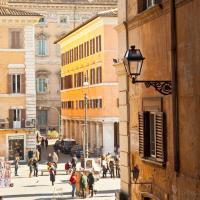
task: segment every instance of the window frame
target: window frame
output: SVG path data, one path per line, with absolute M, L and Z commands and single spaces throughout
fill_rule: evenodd
M 145 112 L 140 112 L 138 113 L 139 121 L 139 154 L 142 159 L 142 160 L 147 161 L 153 162 L 160 165 L 165 166 L 166 160 L 166 139 L 165 137 L 166 133 L 165 129 L 166 125 L 165 121 L 165 113 L 157 111 L 143 111 Z M 153 120 L 154 126 L 155 142 L 155 156 L 151 151 L 151 145 L 152 141 L 151 140 L 150 129 L 151 123 L 150 119 L 150 115 L 155 116 L 155 119 Z

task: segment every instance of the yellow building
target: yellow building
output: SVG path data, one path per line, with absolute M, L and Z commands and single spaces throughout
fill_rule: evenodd
M 83 143 L 84 132 L 85 116 L 87 121 L 88 144 L 91 151 L 95 148 L 99 149 L 103 148 L 103 153 L 114 153 L 114 148 L 119 146 L 118 139 L 118 118 L 119 114 L 118 105 L 118 85 L 114 67 L 112 66 L 113 58 L 116 58 L 117 54 L 117 34 L 113 28 L 117 23 L 117 10 L 110 10 L 98 14 L 64 36 L 55 43 L 60 43 L 62 56 L 61 76 L 62 82 L 61 86 L 62 120 L 63 132 L 65 137 L 74 139 L 81 144 Z M 85 104 L 87 101 L 87 109 L 85 110 Z M 84 87 L 84 82 L 89 84 Z
M 34 24 L 37 23 L 40 17 L 38 14 L 14 9 L 0 5 L 0 75 L 1 79 L 0 90 L 0 110 L 1 108 L 0 117 L 0 156 L 4 156 L 9 159 L 13 159 L 16 153 L 20 154 L 22 160 L 24 161 L 26 149 L 33 147 L 28 140 L 29 136 L 26 134 L 32 132 L 30 128 L 34 128 L 36 116 L 36 106 L 35 83 L 35 66 L 34 55 L 35 57 L 34 49 Z M 18 148 L 17 153 L 15 150 Z

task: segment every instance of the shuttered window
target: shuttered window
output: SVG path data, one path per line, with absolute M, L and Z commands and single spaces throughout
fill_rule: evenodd
M 22 29 L 10 29 L 10 48 L 15 49 L 19 49 L 23 47 L 23 38 Z
M 165 123 L 164 113 L 162 112 L 151 112 L 145 111 L 147 112 L 141 112 L 138 114 L 139 120 L 139 154 L 142 158 L 146 159 L 150 159 L 158 162 L 163 163 L 165 162 L 165 152 L 164 133 Z

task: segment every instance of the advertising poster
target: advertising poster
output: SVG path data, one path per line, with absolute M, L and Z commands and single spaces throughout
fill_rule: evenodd
M 2 159 L 0 159 L 0 188 L 9 187 L 10 187 L 11 183 L 11 166 L 9 162 L 5 161 Z

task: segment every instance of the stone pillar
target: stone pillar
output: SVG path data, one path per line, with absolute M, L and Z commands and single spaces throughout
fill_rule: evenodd
M 114 122 L 103 122 L 103 153 L 106 154 L 109 152 L 109 153 L 114 154 Z
M 95 143 L 97 148 L 101 147 L 100 146 L 99 141 L 100 141 L 99 134 L 99 124 L 97 123 L 95 123 L 95 130 L 96 128 L 95 133 Z

